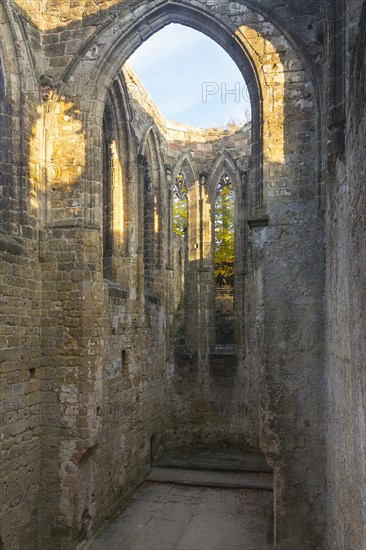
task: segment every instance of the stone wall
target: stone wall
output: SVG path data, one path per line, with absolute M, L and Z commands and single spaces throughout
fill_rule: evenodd
M 345 154 L 336 158 L 332 157 L 332 175 L 329 181 L 327 219 L 327 279 L 326 384 L 327 390 L 324 421 L 327 435 L 327 466 L 328 490 L 326 503 L 328 511 L 328 548 L 344 549 L 348 548 L 354 550 L 364 548 L 366 538 L 365 527 L 366 494 L 365 477 L 365 402 L 365 273 L 366 268 L 365 213 L 365 181 L 366 91 L 366 57 L 365 53 L 366 15 L 364 7 L 358 30 L 358 36 L 354 50 L 350 50 L 348 68 L 345 78 L 349 81 L 346 108 L 347 117 Z
M 171 196 L 178 173 L 183 170 L 187 181 L 189 210 L 185 264 L 186 275 L 184 316 L 187 329 L 183 345 L 175 347 L 173 339 L 174 321 L 177 311 L 171 305 L 179 302 L 167 300 L 167 344 L 167 368 L 170 375 L 169 395 L 171 415 L 170 429 L 165 435 L 167 445 L 174 446 L 191 442 L 205 442 L 220 439 L 258 448 L 258 387 L 245 381 L 243 341 L 237 340 L 235 354 L 220 358 L 212 355 L 215 350 L 214 332 L 215 328 L 214 272 L 212 241 L 212 217 L 217 183 L 223 172 L 229 173 L 235 187 L 237 205 L 243 204 L 244 188 L 251 163 L 251 123 L 242 127 L 212 128 L 204 129 L 164 120 L 137 76 L 126 66 L 123 70 L 130 96 L 132 128 L 138 144 L 143 143 L 147 130 L 153 126 L 158 135 L 164 163 L 163 178 Z M 241 221 L 237 220 L 237 288 L 234 295 L 238 310 L 244 298 L 244 282 L 243 278 L 245 238 L 247 226 L 242 212 Z M 182 270 L 178 269 L 176 257 L 167 250 L 168 276 L 174 288 L 181 289 Z M 168 223 L 167 241 L 173 246 L 171 215 L 165 217 L 164 226 Z M 225 359 L 232 364 L 227 372 L 220 363 Z M 200 195 L 204 203 L 200 207 Z M 170 318 L 172 327 L 168 326 Z
M 38 543 L 39 529 L 39 495 L 41 463 L 40 449 L 41 425 L 42 419 L 48 413 L 42 408 L 41 393 L 42 384 L 40 372 L 41 342 L 41 272 L 39 262 L 38 223 L 27 187 L 28 153 L 28 142 L 39 96 L 39 90 L 35 82 L 32 60 L 28 47 L 22 39 L 22 30 L 16 25 L 16 17 L 3 3 L 0 8 L 0 256 L 0 308 L 1 312 L 0 325 L 0 393 L 1 397 L 0 490 L 1 511 L 0 516 L 0 547 L 5 548 L 35 547 Z M 35 39 L 35 49 L 37 53 L 36 39 L 39 35 L 36 30 L 31 36 Z
M 148 108 L 144 93 L 140 102 L 124 94 L 125 84 L 121 74 L 112 91 L 103 126 L 107 147 L 112 147 L 111 167 L 103 177 L 103 184 L 111 189 L 103 199 L 103 212 L 108 205 L 109 214 L 103 222 L 110 234 L 108 266 L 105 262 L 105 231 L 93 225 L 76 224 L 66 216 L 69 211 L 74 219 L 80 212 L 82 189 L 77 190 L 77 169 L 84 164 L 84 142 L 77 116 L 68 103 L 52 105 L 52 99 L 44 105 L 31 142 L 31 152 L 37 158 L 36 138 L 40 135 L 41 123 L 52 109 L 57 121 L 49 133 L 47 152 L 57 170 L 50 171 L 52 186 L 43 193 L 39 173 L 34 174 L 31 183 L 36 198 L 43 201 L 43 227 L 39 233 L 39 254 L 42 295 L 41 350 L 40 368 L 42 409 L 48 412 L 40 421 L 42 481 L 40 488 L 40 548 L 73 548 L 119 509 L 148 473 L 152 461 L 164 447 L 196 441 L 216 440 L 225 433 L 230 422 L 220 405 L 217 419 L 211 413 L 213 398 L 208 387 L 203 391 L 197 380 L 204 379 L 202 362 L 195 362 L 195 380 L 184 374 L 183 385 L 175 367 L 173 342 L 169 337 L 175 314 L 174 301 L 169 298 L 181 291 L 183 266 L 179 265 L 177 251 L 183 247 L 171 233 L 167 187 L 168 173 L 175 174 L 188 152 L 200 163 L 191 169 L 198 174 L 203 161 L 208 173 L 217 178 L 217 169 L 225 169 L 224 154 L 227 149 L 237 151 L 235 160 L 242 169 L 249 163 L 250 128 L 206 131 L 165 122 L 155 108 Z M 235 411 L 236 422 L 226 440 L 256 441 L 257 434 L 243 430 L 241 412 Z M 158 206 L 155 218 L 143 208 L 146 167 Z M 79 163 L 69 166 L 68 147 L 77 149 Z M 66 118 L 69 123 L 62 133 L 59 126 Z M 148 253 L 146 257 L 146 243 L 153 238 Z M 205 418 L 206 430 L 202 430 L 202 414 Z M 68 200 L 67 192 L 73 192 L 74 199 Z M 198 182 L 195 176 L 190 184 L 194 187 Z
M 37 241 L 27 238 L 11 237 L 7 234 L 0 233 L 1 264 L 0 273 L 2 318 L 1 323 L 1 377 L 0 381 L 1 401 L 1 487 L 0 491 L 1 507 L 1 540 L 4 548 L 32 547 L 37 544 L 38 534 L 40 467 L 40 452 L 41 420 L 49 413 L 42 407 L 40 390 L 42 386 L 40 374 L 41 338 L 41 285 Z
M 125 503 L 164 446 L 210 440 L 233 441 L 262 449 L 275 469 L 275 549 L 362 548 L 364 517 L 364 392 L 362 334 L 364 283 L 364 159 L 364 16 L 358 32 L 361 0 L 350 1 L 346 9 L 341 2 L 262 0 L 247 4 L 217 1 L 191 2 L 92 0 L 80 3 L 51 0 L 39 3 L 17 0 L 1 5 L 0 59 L 1 189 L 1 305 L 2 487 L 1 546 L 7 550 L 43 548 L 72 550 Z M 247 81 L 252 101 L 253 121 L 249 127 L 201 130 L 165 121 L 143 92 L 139 102 L 120 70 L 131 53 L 148 37 L 170 22 L 186 24 L 205 33 L 230 52 Z M 238 343 L 236 356 L 224 359 L 213 351 L 212 262 L 210 255 L 212 192 L 222 169 L 228 170 L 240 193 L 237 207 L 240 286 L 237 303 Z M 182 287 L 181 242 L 172 236 L 169 198 L 172 182 L 182 168 L 189 178 L 192 203 L 186 269 L 189 274 L 188 353 L 176 356 L 172 338 L 175 310 Z M 324 243 L 327 251 L 326 290 Z

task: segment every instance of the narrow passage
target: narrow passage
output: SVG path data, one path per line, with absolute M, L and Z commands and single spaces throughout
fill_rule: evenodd
M 133 497 L 128 507 L 112 522 L 87 546 L 87 550 L 270 550 L 272 546 L 271 542 L 273 498 L 272 491 L 272 473 L 260 455 L 229 450 L 223 451 L 212 447 L 195 446 L 178 450 L 172 451 L 162 458 Z

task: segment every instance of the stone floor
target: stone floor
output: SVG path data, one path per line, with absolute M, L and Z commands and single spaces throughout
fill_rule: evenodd
M 172 451 L 163 457 L 131 500 L 128 507 L 89 543 L 87 550 L 271 550 L 272 492 L 272 474 L 260 455 L 248 454 L 246 461 L 240 452 L 231 454 L 230 450 L 199 448 L 187 448 L 176 451 Z

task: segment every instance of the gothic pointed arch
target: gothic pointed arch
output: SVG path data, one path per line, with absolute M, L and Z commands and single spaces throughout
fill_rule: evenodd
M 178 156 L 178 158 L 174 166 L 172 172 L 172 181 L 174 182 L 176 178 L 180 171 L 184 171 L 187 177 L 188 182 L 192 185 L 196 180 L 197 178 L 194 167 L 194 162 L 190 152 L 184 151 Z
M 252 106 L 252 162 L 248 182 L 248 200 L 253 218 L 265 222 L 269 204 L 284 192 L 271 176 L 270 164 L 275 163 L 279 168 L 277 172 L 279 181 L 286 181 L 279 173 L 288 170 L 290 164 L 286 159 L 289 150 L 295 143 L 288 144 L 285 129 L 285 111 L 289 108 L 297 111 L 296 119 L 312 116 L 316 113 L 316 92 L 311 79 L 315 78 L 312 70 L 307 71 L 309 60 L 300 44 L 298 54 L 294 46 L 296 42 L 292 37 L 283 34 L 281 23 L 271 17 L 271 25 L 265 29 L 252 6 L 242 10 L 235 3 L 236 17 L 221 16 L 216 10 L 206 6 L 197 7 L 186 1 L 178 3 L 158 3 L 149 9 L 126 20 L 119 8 L 113 7 L 113 21 L 81 47 L 78 59 L 73 59 L 63 73 L 60 93 L 67 93 L 71 77 L 83 83 L 82 60 L 87 56 L 90 69 L 88 76 L 85 112 L 87 118 L 96 116 L 105 99 L 105 94 L 119 69 L 142 42 L 169 23 L 178 23 L 189 26 L 204 33 L 224 48 L 237 64 L 246 81 Z M 305 81 L 308 91 L 306 104 L 300 104 L 285 85 L 287 78 L 294 82 Z M 316 162 L 312 168 L 316 173 L 311 179 L 314 188 L 313 192 L 318 193 L 319 179 L 319 166 Z M 276 74 L 268 80 L 264 68 L 270 64 Z M 299 128 L 296 148 L 300 149 L 301 141 Z M 296 189 L 286 189 L 287 194 L 296 195 Z M 98 39 L 98 56 L 92 55 L 96 45 Z M 95 136 L 90 135 L 86 143 L 95 142 Z M 86 122 L 86 127 L 92 131 L 93 125 Z M 124 29 L 123 33 L 117 32 L 121 25 Z
M 182 237 L 184 231 L 188 239 L 188 220 L 189 198 L 191 188 L 193 187 L 196 181 L 196 176 L 192 157 L 190 153 L 184 150 L 179 156 L 174 166 L 172 171 L 169 202 L 170 202 L 170 206 L 169 210 L 172 219 L 170 223 L 172 226 L 173 233 L 181 234 Z
M 115 259 L 118 254 L 118 245 L 123 237 L 123 204 L 122 193 L 123 179 L 119 141 L 117 133 L 117 125 L 115 105 L 111 95 L 107 98 L 103 120 L 103 130 L 104 140 L 102 169 L 103 173 L 103 270 L 105 278 L 111 279 L 116 277 L 116 272 Z
M 217 184 L 220 178 L 224 173 L 228 174 L 232 183 L 235 195 L 240 196 L 240 189 L 238 169 L 237 165 L 232 157 L 228 152 L 224 150 L 219 153 L 216 158 L 208 175 L 208 190 L 210 199 L 214 201 L 215 197 Z
M 269 220 L 282 226 L 290 220 L 292 240 L 304 241 L 305 227 L 292 222 L 301 208 L 308 213 L 316 211 L 319 157 L 319 115 L 316 100 L 316 67 L 311 70 L 297 50 L 297 41 L 281 31 L 275 20 L 264 21 L 253 3 L 233 3 L 235 14 L 215 9 L 219 5 L 211 2 L 193 3 L 187 0 L 166 2 L 158 0 L 152 4 L 141 0 L 132 12 L 123 2 L 113 7 L 113 19 L 106 19 L 93 36 L 80 45 L 79 54 L 63 72 L 56 102 L 64 98 L 80 106 L 80 131 L 84 136 L 85 170 L 68 185 L 63 213 L 66 222 L 98 225 L 98 209 L 93 207 L 98 200 L 98 169 L 100 142 L 100 123 L 107 93 L 123 63 L 143 41 L 171 22 L 188 25 L 210 36 L 230 54 L 242 72 L 248 86 L 253 108 L 252 137 L 252 165 L 248 178 L 252 239 L 258 255 L 252 271 L 260 280 L 260 285 L 252 285 L 256 301 L 252 302 L 255 327 L 261 335 L 277 322 L 282 329 L 290 309 L 292 324 L 297 324 L 302 315 L 295 297 L 286 289 L 292 308 L 283 300 L 278 299 L 278 283 L 269 276 L 286 243 L 265 227 Z M 290 374 L 297 351 L 293 346 L 291 360 L 280 351 L 270 354 L 260 341 L 249 360 L 262 367 L 264 383 L 261 406 L 267 416 L 261 422 L 255 418 L 253 423 L 259 424 L 261 444 L 278 468 L 275 494 L 279 509 L 286 500 L 285 490 L 291 489 L 295 468 L 287 459 L 288 471 L 284 472 L 282 433 L 277 432 L 276 423 L 283 413 L 267 382 L 277 375 L 277 366 L 280 362 L 283 372 Z M 204 314 L 207 310 L 204 291 L 210 284 L 207 267 L 207 250 L 203 247 L 205 236 L 199 221 L 207 218 L 206 214 L 198 218 L 197 230 L 203 234 L 190 247 L 196 293 L 194 299 L 200 314 L 196 316 L 196 324 L 189 323 L 195 350 L 200 361 L 207 357 L 208 347 L 202 340 L 210 327 L 211 320 Z M 303 485 L 304 491 L 294 507 L 294 514 L 303 508 L 312 496 L 308 486 Z M 316 295 L 316 285 L 296 272 L 295 276 L 305 288 Z M 278 540 L 284 545 L 288 542 L 281 532 L 287 520 L 285 513 L 277 525 Z M 151 185 L 151 177 L 144 167 L 139 185 Z M 287 381 L 281 379 L 281 395 L 289 395 Z M 85 201 L 78 212 L 72 209 L 74 199 Z M 270 245 L 279 246 L 279 255 L 271 255 Z M 312 161 L 303 163 L 304 148 Z M 64 123 L 54 116 L 50 126 Z M 307 471 L 312 470 L 305 456 L 300 458 L 306 462 Z M 317 304 L 308 306 L 317 315 Z M 295 390 L 289 399 L 296 403 Z M 311 517 L 305 525 L 311 530 Z M 297 443 L 291 440 L 294 450 L 298 449 Z M 200 205 L 207 198 L 202 195 Z M 82 94 L 88 86 L 88 93 Z
M 165 194 L 163 190 L 163 160 L 160 139 L 153 124 L 146 128 L 140 144 L 139 161 L 142 167 L 143 220 L 144 234 L 143 236 L 145 284 L 148 288 L 152 289 L 160 284 L 156 283 L 159 278 L 156 272 L 161 271 L 163 263 L 163 258 L 164 254 L 162 242 L 163 229 L 162 220 Z
M 27 116 L 32 122 L 39 113 L 41 100 L 41 92 L 39 84 L 36 79 L 33 58 L 29 45 L 22 35 L 22 24 L 18 15 L 6 2 L 1 7 L 0 62 L 0 161 L 1 166 L 0 187 L 0 193 L 2 200 L 0 216 L 0 227 L 4 232 L 20 234 L 20 224 L 31 225 L 30 221 L 34 214 L 40 213 L 40 203 L 38 195 L 33 189 L 33 176 L 38 170 L 38 160 L 37 153 L 31 150 L 32 162 L 31 167 L 27 165 L 26 159 L 29 154 L 29 142 L 31 138 L 32 125 L 23 134 L 24 122 Z M 29 133 L 28 140 L 22 139 Z M 12 165 L 17 167 L 15 171 L 11 169 Z M 13 109 L 16 104 L 19 109 Z

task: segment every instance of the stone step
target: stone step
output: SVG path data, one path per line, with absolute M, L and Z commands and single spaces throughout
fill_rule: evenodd
M 225 471 L 184 469 L 180 468 L 166 468 L 160 467 L 158 468 L 153 468 L 145 481 L 163 483 L 169 483 L 183 485 L 237 489 L 242 489 L 246 488 L 250 489 L 273 490 L 273 478 L 271 473 L 243 472 L 229 472 Z
M 214 470 L 220 471 L 272 473 L 272 469 L 267 463 L 263 454 L 253 451 L 249 451 L 241 448 L 230 446 L 224 447 L 216 445 L 192 445 L 190 446 L 177 448 L 166 451 L 154 466 L 165 468 L 177 468 L 199 470 Z

